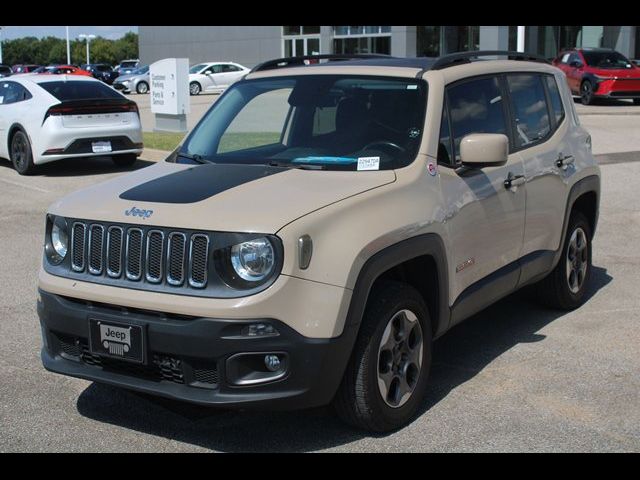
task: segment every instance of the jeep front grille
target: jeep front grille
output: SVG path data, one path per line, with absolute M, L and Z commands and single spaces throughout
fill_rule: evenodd
M 135 226 L 119 225 L 105 225 L 98 223 L 77 221 L 73 223 L 71 234 L 71 267 L 73 271 L 88 274 L 93 277 L 107 277 L 125 286 L 134 282 L 168 286 L 201 289 L 206 288 L 208 280 L 208 271 L 210 267 L 209 252 L 210 238 L 208 234 L 198 232 L 194 233 L 156 228 L 146 229 Z

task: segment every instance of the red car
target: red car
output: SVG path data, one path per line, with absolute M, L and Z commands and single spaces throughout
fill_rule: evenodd
M 55 65 L 57 66 L 46 67 L 42 74 L 62 74 L 73 75 L 94 76 L 90 72 L 81 69 L 74 66 L 68 65 Z
M 553 61 L 553 65 L 561 69 L 566 75 L 569 87 L 574 95 L 579 95 L 584 105 L 590 105 L 595 98 L 633 99 L 634 104 L 640 105 L 640 68 L 620 53 L 610 49 L 595 49 L 584 48 L 564 51 Z

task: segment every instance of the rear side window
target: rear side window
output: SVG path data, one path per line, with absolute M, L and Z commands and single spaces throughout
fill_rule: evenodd
M 515 127 L 514 135 L 516 148 L 535 143 L 549 135 L 551 127 L 544 86 L 540 75 L 530 74 L 508 75 L 507 79 L 510 95 Z
M 550 75 L 544 75 L 543 77 L 547 85 L 550 100 L 553 113 L 555 120 L 555 125 L 559 125 L 562 121 L 565 115 L 560 94 L 557 83 L 554 77 Z
M 495 133 L 507 135 L 507 129 L 501 89 L 497 77 L 483 77 L 455 85 L 448 89 L 449 112 L 450 116 L 456 163 L 460 160 L 460 151 L 459 146 L 463 137 L 472 133 Z
M 60 101 L 66 101 L 90 99 L 120 99 L 123 97 L 113 89 L 98 81 L 55 81 L 41 83 L 38 85 Z
M 21 85 L 15 82 L 0 82 L 0 105 L 10 104 L 20 102 L 32 98 L 32 97 L 29 91 Z

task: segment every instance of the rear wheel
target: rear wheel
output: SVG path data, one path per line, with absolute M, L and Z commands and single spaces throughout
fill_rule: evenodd
M 122 154 L 124 155 L 112 156 L 112 160 L 117 166 L 121 167 L 125 167 L 132 166 L 136 162 L 137 158 L 137 154 Z
M 584 303 L 586 289 L 591 275 L 592 263 L 591 229 L 589 223 L 584 215 L 578 212 L 573 212 L 570 218 L 561 258 L 553 271 L 544 279 L 536 285 L 539 300 L 544 304 L 550 307 L 565 310 L 575 309 Z
M 199 94 L 201 91 L 201 87 L 199 83 L 197 82 L 191 82 L 189 86 L 189 89 L 190 95 L 194 96 Z
M 397 429 L 408 423 L 416 414 L 425 396 L 431 361 L 431 329 L 428 311 L 420 294 L 411 285 L 387 280 L 372 291 L 364 316 L 356 344 L 338 392 L 333 402 L 336 412 L 346 422 L 363 430 L 382 432 Z
M 147 83 L 143 81 L 140 81 L 136 87 L 136 92 L 139 94 L 144 94 L 148 93 L 149 89 L 149 87 Z
M 583 105 L 589 105 L 593 103 L 593 86 L 589 80 L 586 80 L 582 82 L 580 91 L 581 99 Z
M 11 139 L 10 150 L 10 158 L 16 171 L 21 175 L 29 175 L 33 173 L 35 169 L 33 161 L 32 151 L 28 137 L 25 132 L 19 130 L 14 133 Z

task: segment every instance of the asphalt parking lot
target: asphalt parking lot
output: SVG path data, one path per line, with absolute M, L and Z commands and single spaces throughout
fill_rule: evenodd
M 436 343 L 430 393 L 418 418 L 407 427 L 390 435 L 368 436 L 344 426 L 325 408 L 293 413 L 252 413 L 206 409 L 45 372 L 40 361 L 41 336 L 36 311 L 36 287 L 47 205 L 69 192 L 126 173 L 124 169 L 115 169 L 110 160 L 73 160 L 47 166 L 35 177 L 19 177 L 5 161 L 0 161 L 0 286 L 0 444 L 0 451 L 184 452 L 191 451 L 347 451 L 351 452 L 444 451 L 640 451 L 640 284 L 637 239 L 640 235 L 640 192 L 634 179 L 640 180 L 640 148 L 634 150 L 639 130 L 615 151 L 598 151 L 598 135 L 605 139 L 613 117 L 584 115 L 583 123 L 591 122 L 594 147 L 602 164 L 602 199 L 598 231 L 593 246 L 593 277 L 586 304 L 575 312 L 563 313 L 540 308 L 521 292 L 511 296 L 456 327 Z M 159 158 L 147 152 L 132 168 L 143 168 Z

